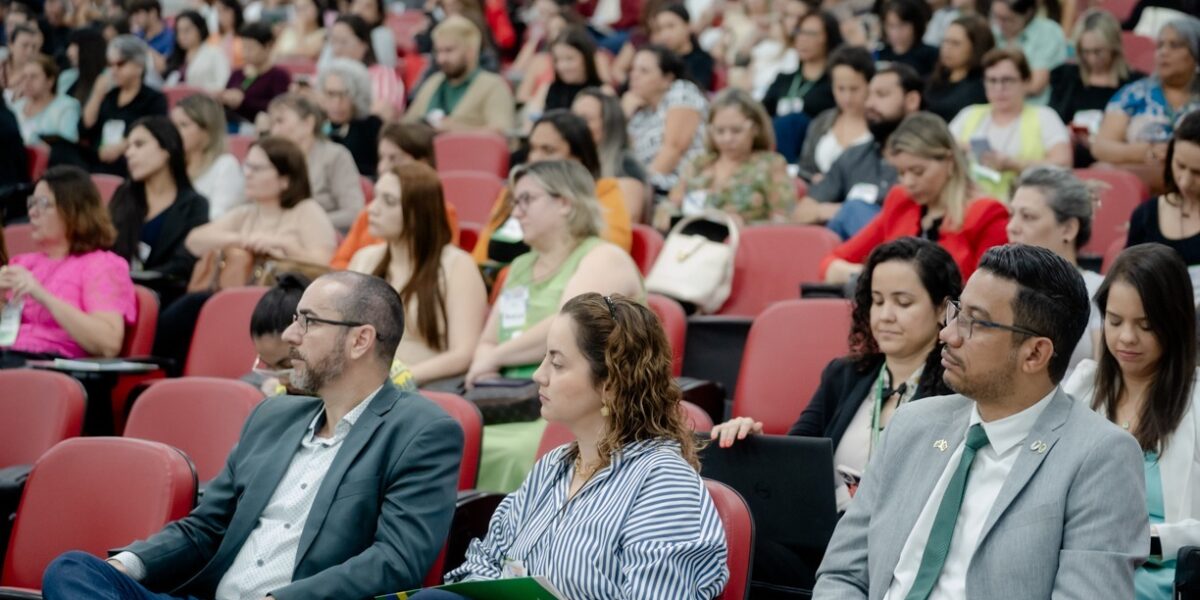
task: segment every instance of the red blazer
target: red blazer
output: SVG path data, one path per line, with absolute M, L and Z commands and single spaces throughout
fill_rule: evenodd
M 864 263 L 872 250 L 881 244 L 904 237 L 918 235 L 920 231 L 921 206 L 914 202 L 903 187 L 895 184 L 885 198 L 882 210 L 876 217 L 854 236 L 840 245 L 821 261 L 820 274 L 823 279 L 830 264 L 837 258 L 853 263 Z M 1006 225 L 1010 215 L 1005 206 L 992 198 L 980 198 L 972 201 L 967 208 L 961 230 L 950 230 L 944 224 L 940 230 L 938 244 L 949 252 L 961 271 L 964 283 L 974 271 L 983 253 L 989 248 L 1007 243 Z

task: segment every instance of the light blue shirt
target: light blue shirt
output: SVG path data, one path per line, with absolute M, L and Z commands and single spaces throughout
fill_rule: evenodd
M 1061 25 L 1044 17 L 1036 16 L 1017 37 L 1016 42 L 1024 54 L 1031 70 L 1051 70 L 1065 63 L 1068 57 L 1068 46 Z M 1048 84 L 1041 94 L 1029 97 L 1028 101 L 1033 104 L 1047 105 L 1050 95 L 1050 88 Z M 1009 46 L 1008 40 L 1004 39 L 997 28 L 993 27 L 997 48 L 1005 48 Z
M 58 136 L 70 142 L 78 142 L 78 136 L 80 113 L 80 103 L 72 97 L 59 95 L 55 97 L 41 112 L 29 117 L 25 116 L 24 111 L 27 101 L 23 98 L 13 103 L 12 107 L 26 145 L 31 145 L 42 141 L 43 136 Z
M 570 500 L 567 495 L 574 473 L 573 460 L 567 459 L 569 444 L 557 448 L 538 461 L 521 487 L 502 501 L 492 517 L 486 538 L 472 541 L 463 565 L 446 576 L 448 582 L 470 579 L 501 579 L 505 566 L 520 565 L 529 576 L 543 576 L 571 600 L 653 599 L 658 600 L 709 600 L 720 593 L 728 579 L 726 539 L 719 516 L 699 474 L 683 459 L 675 442 L 651 440 L 629 444 L 614 456 L 610 465 L 596 473 Z

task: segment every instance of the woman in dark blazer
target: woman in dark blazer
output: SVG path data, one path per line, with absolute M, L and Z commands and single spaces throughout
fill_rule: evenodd
M 183 292 L 197 259 L 185 247 L 184 242 L 191 229 L 208 222 L 209 210 L 208 201 L 194 190 L 187 173 L 182 139 L 168 117 L 154 116 L 137 120 L 130 129 L 125 157 L 129 166 L 130 178 L 115 193 L 109 208 L 118 234 L 113 251 L 130 262 L 134 280 L 159 292 L 161 304 L 166 305 Z
M 838 488 L 839 511 L 847 504 L 883 428 L 899 405 L 918 398 L 953 393 L 943 384 L 938 335 L 948 301 L 958 298 L 962 285 L 960 273 L 950 254 L 933 242 L 908 236 L 879 246 L 870 255 L 855 292 L 849 356 L 833 360 L 822 373 L 821 382 L 812 399 L 789 431 L 789 435 L 832 438 L 835 466 L 847 484 Z M 739 417 L 715 427 L 711 436 L 724 448 L 749 435 L 762 432 L 762 423 L 748 417 Z

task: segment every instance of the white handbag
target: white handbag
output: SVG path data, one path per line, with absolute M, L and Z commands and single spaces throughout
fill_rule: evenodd
M 667 296 L 677 300 L 694 304 L 700 313 L 711 314 L 720 309 L 730 295 L 734 271 L 734 263 L 739 240 L 738 225 L 724 211 L 708 210 L 703 213 L 680 220 L 670 232 L 646 280 L 646 291 Z M 709 221 L 727 226 L 729 233 L 725 243 L 714 241 L 702 235 L 682 233 L 687 226 L 698 221 Z

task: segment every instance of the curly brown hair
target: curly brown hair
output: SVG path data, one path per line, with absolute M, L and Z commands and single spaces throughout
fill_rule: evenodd
M 699 471 L 698 446 L 680 404 L 682 394 L 672 375 L 672 352 L 661 324 L 655 314 L 642 304 L 622 295 L 602 296 L 596 293 L 586 293 L 570 299 L 560 311 L 575 322 L 578 347 L 588 362 L 595 385 L 605 390 L 605 403 L 609 408 L 605 431 L 598 444 L 599 470 L 609 464 L 614 453 L 631 443 L 656 439 L 673 441 L 679 444 L 682 457 L 695 469 Z M 578 443 L 572 443 L 566 458 L 573 461 L 578 455 Z

